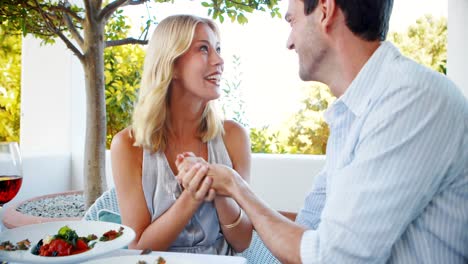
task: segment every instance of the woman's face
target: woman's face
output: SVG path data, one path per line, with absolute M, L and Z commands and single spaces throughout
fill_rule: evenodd
M 174 89 L 179 89 L 183 92 L 192 94 L 200 98 L 204 101 L 208 101 L 216 99 L 220 96 L 220 88 L 221 77 L 224 66 L 224 62 L 220 55 L 220 46 L 219 39 L 211 28 L 207 24 L 199 23 L 196 28 L 193 40 L 187 52 L 177 59 L 175 64 L 174 75 L 172 83 Z

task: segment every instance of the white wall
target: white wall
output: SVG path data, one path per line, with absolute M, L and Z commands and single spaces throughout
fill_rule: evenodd
M 54 193 L 66 191 L 70 190 L 70 177 L 69 173 L 70 169 L 70 162 L 71 158 L 69 154 L 22 154 L 23 170 L 23 180 L 21 188 L 16 197 L 10 202 L 6 206 L 34 197 Z
M 84 145 L 86 118 L 84 78 L 82 66 L 79 61 L 65 45 L 59 40 L 53 45 L 41 45 L 39 40 L 29 36 L 23 39 L 22 52 L 22 65 L 21 122 L 20 139 L 21 151 L 23 155 L 36 155 L 68 157 L 68 164 L 62 176 L 66 181 L 64 189 L 78 189 L 83 187 L 83 167 Z M 33 174 L 27 178 L 42 176 Z
M 70 113 L 71 85 L 70 56 L 66 56 L 67 51 L 62 45 L 48 46 L 40 46 L 40 41 L 28 36 L 23 39 L 22 54 L 22 72 L 21 111 L 21 126 L 20 135 L 21 149 L 23 153 L 69 153 L 71 145 L 70 135 L 71 127 Z
M 468 96 L 468 42 L 468 27 L 467 29 L 468 21 L 468 0 L 448 0 L 448 48 L 447 71 L 448 76 L 453 80 L 464 93 L 466 98 Z
M 71 189 L 71 157 L 70 153 L 71 143 L 71 111 L 70 107 L 71 97 L 71 78 L 73 74 L 70 66 L 71 60 L 70 53 L 63 45 L 41 46 L 40 41 L 31 37 L 24 37 L 22 51 L 22 78 L 20 148 L 23 159 L 23 186 L 15 199 L 16 201 L 34 196 Z
M 255 154 L 252 157 L 251 184 L 252 188 L 257 195 L 269 204 L 273 209 L 287 211 L 298 212 L 303 204 L 305 196 L 311 188 L 313 183 L 314 177 L 324 166 L 325 156 L 303 155 L 256 154 Z

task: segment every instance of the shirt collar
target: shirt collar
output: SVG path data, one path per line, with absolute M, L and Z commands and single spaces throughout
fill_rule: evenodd
M 385 74 L 382 70 L 386 65 L 390 61 L 401 55 L 397 48 L 391 43 L 386 41 L 381 43 L 377 50 L 372 55 L 363 67 L 342 96 L 338 99 L 343 103 L 352 111 L 354 115 L 359 116 L 363 113 L 369 104 L 375 96 L 385 89 L 384 85 L 375 83 L 378 81 L 380 74 Z

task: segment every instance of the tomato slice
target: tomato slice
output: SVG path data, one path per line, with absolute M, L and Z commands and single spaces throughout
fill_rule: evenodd
M 40 250 L 39 255 L 44 256 L 67 256 L 71 254 L 72 250 L 72 245 L 61 239 L 54 239 L 48 244 L 41 247 Z

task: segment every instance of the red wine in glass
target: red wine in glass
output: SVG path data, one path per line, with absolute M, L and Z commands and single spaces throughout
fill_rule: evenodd
M 5 204 L 12 200 L 16 195 L 19 191 L 22 184 L 22 165 L 21 158 L 18 145 L 16 142 L 0 142 L 0 209 Z
M 0 206 L 2 206 L 13 199 L 19 191 L 22 184 L 22 180 L 23 178 L 19 176 L 4 176 L 0 175 Z

